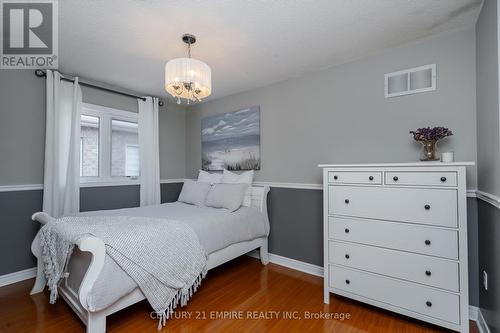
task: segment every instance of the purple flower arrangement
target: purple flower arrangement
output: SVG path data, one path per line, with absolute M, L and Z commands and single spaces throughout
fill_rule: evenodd
M 414 131 L 410 131 L 409 133 L 414 135 L 413 136 L 414 140 L 419 141 L 435 141 L 435 142 L 447 137 L 453 135 L 452 131 L 447 128 L 443 127 L 436 127 L 432 128 L 428 127 L 423 127 L 425 128 L 418 128 L 418 129 Z

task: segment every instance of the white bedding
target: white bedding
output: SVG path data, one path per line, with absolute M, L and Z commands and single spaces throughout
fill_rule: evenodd
M 190 225 L 198 236 L 200 242 L 208 255 L 235 243 L 247 241 L 269 235 L 269 225 L 264 215 L 257 208 L 243 207 L 232 213 L 224 209 L 218 209 L 207 207 L 199 207 L 178 202 L 173 202 L 155 206 L 87 212 L 78 215 L 87 216 L 119 215 L 128 216 L 143 216 L 157 218 L 162 218 L 181 221 Z M 88 297 L 87 302 L 94 312 L 107 307 L 122 297 L 134 290 L 137 286 L 133 280 L 108 256 L 106 256 L 104 267 Z M 68 282 L 72 288 L 77 288 L 81 280 L 83 271 L 81 266 L 86 267 L 90 258 L 86 254 L 77 251 L 73 255 L 69 267 L 70 277 Z

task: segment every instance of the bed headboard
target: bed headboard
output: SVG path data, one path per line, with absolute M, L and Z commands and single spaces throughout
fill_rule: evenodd
M 258 209 L 263 213 L 267 215 L 267 195 L 270 189 L 268 186 L 252 186 L 251 189 L 251 207 L 254 207 Z

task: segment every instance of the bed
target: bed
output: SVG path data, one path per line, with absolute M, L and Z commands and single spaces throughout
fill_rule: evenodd
M 268 187 L 252 186 L 251 191 L 251 207 L 243 207 L 232 213 L 224 210 L 206 207 L 199 207 L 179 202 L 169 203 L 153 206 L 79 213 L 84 216 L 121 215 L 153 217 L 183 221 L 192 227 L 208 255 L 207 267 L 209 270 L 255 249 L 259 249 L 261 262 L 265 265 L 269 262 L 268 249 L 269 222 L 267 212 L 267 201 Z M 69 274 L 59 286 L 59 293 L 84 323 L 87 327 L 87 333 L 102 333 L 106 331 L 106 317 L 111 314 L 138 302 L 145 298 L 133 280 L 106 254 L 105 245 L 98 237 L 87 236 L 80 239 L 68 265 Z M 30 248 L 38 261 L 36 279 L 31 294 L 41 293 L 46 284 L 41 257 L 40 239 L 37 234 Z M 33 220 L 45 224 L 54 218 L 40 212 L 32 215 Z M 120 283 L 109 283 L 114 281 L 120 281 Z

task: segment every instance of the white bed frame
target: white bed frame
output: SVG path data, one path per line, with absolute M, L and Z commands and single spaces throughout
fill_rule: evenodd
M 108 307 L 94 312 L 87 302 L 88 294 L 92 289 L 103 267 L 106 253 L 104 244 L 102 240 L 93 236 L 85 236 L 76 244 L 80 251 L 90 252 L 91 260 L 77 291 L 67 283 L 68 277 L 59 287 L 59 293 L 62 297 L 85 324 L 87 333 L 104 333 L 106 329 L 106 317 L 120 310 L 145 299 L 143 293 L 137 288 Z M 211 269 L 256 249 L 260 249 L 260 259 L 263 265 L 267 265 L 269 261 L 268 248 L 268 237 L 263 237 L 254 240 L 236 243 L 213 253 L 208 256 L 207 268 Z M 31 245 L 32 252 L 37 259 L 37 274 L 35 283 L 30 294 L 36 294 L 42 292 L 46 285 L 43 263 L 41 256 L 41 248 L 38 234 Z M 264 215 L 268 223 L 267 204 L 267 195 L 269 191 L 269 187 L 252 186 L 252 207 L 258 208 Z M 44 225 L 54 218 L 45 213 L 39 212 L 32 215 L 32 221 L 37 221 Z

